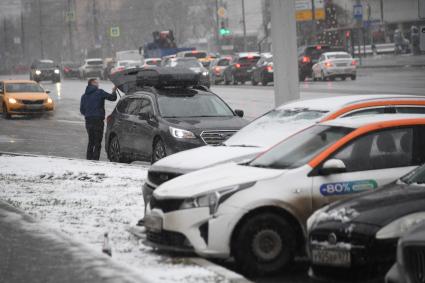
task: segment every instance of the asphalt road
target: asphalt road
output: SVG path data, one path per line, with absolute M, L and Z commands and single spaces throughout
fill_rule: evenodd
M 56 105 L 55 113 L 51 116 L 35 117 L 16 116 L 11 120 L 4 120 L 0 117 L 0 151 L 49 155 L 78 158 L 84 158 L 87 140 L 83 117 L 79 114 L 79 103 L 81 95 L 84 91 L 86 82 L 78 80 L 63 80 L 62 83 L 52 84 L 48 82 L 42 83 L 45 88 L 51 91 L 51 96 L 54 100 Z M 309 81 L 300 83 L 301 99 L 327 96 L 384 93 L 407 94 L 414 94 L 425 95 L 425 68 L 411 68 L 393 69 L 360 69 L 356 81 L 315 82 Z M 246 119 L 250 120 L 266 112 L 274 107 L 274 94 L 272 86 L 253 86 L 248 85 L 228 86 L 221 85 L 212 87 L 213 91 L 219 95 L 235 109 L 244 109 Z M 101 88 L 110 91 L 112 87 L 111 82 L 101 81 Z M 113 109 L 115 102 L 106 102 L 106 112 L 110 113 Z M 26 78 L 26 76 L 4 76 L 0 79 L 15 78 Z M 104 149 L 102 149 L 101 159 L 106 160 Z

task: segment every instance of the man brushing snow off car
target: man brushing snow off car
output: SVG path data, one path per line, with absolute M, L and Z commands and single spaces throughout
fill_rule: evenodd
M 351 197 L 360 192 L 372 191 L 397 179 L 425 161 L 420 154 L 423 143 L 421 132 L 425 123 L 425 115 L 384 114 L 342 118 L 314 125 L 286 139 L 252 161 L 241 164 L 229 163 L 193 172 L 168 181 L 156 189 L 146 211 L 145 222 L 148 243 L 156 248 L 191 251 L 206 257 L 225 258 L 234 257 L 241 271 L 247 274 L 260 273 L 266 274 L 280 271 L 299 253 L 303 251 L 306 237 L 306 220 L 314 211 L 337 200 Z

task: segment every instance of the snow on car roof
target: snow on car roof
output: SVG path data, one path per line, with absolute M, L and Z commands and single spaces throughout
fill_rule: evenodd
M 425 114 L 382 114 L 380 115 L 368 115 L 356 116 L 340 118 L 322 123 L 322 125 L 333 126 L 353 128 L 359 128 L 368 125 L 382 122 L 406 120 L 419 119 L 423 120 L 424 125 L 425 123 Z
M 318 98 L 303 100 L 298 100 L 281 105 L 277 109 L 279 110 L 284 109 L 305 108 L 313 110 L 326 111 L 334 111 L 338 110 L 342 107 L 363 102 L 400 99 L 407 100 L 425 100 L 425 97 L 421 96 L 414 96 L 387 94 L 380 95 L 361 95 L 339 96 L 328 97 L 322 98 Z
M 335 55 L 339 54 L 348 55 L 352 56 L 348 53 L 343 51 L 336 51 L 332 52 L 325 52 L 322 54 L 327 55 Z

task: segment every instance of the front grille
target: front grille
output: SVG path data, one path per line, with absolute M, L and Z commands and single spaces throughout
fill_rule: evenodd
M 152 209 L 159 209 L 166 213 L 177 210 L 180 208 L 184 200 L 182 199 L 165 199 L 163 200 L 157 199 L 154 197 L 152 197 L 150 201 L 151 210 Z
M 170 246 L 177 248 L 191 249 L 191 247 L 187 239 L 183 234 L 176 232 L 169 231 L 163 230 L 160 232 L 153 232 L 148 230 L 146 233 L 147 235 L 147 240 L 151 242 L 159 245 Z
M 149 182 L 157 186 L 158 186 L 165 182 L 177 177 L 181 175 L 182 174 L 176 173 L 162 172 L 158 172 L 152 171 L 154 172 L 149 171 L 148 174 L 148 178 Z
M 22 103 L 25 104 L 30 105 L 39 104 L 43 104 L 44 102 L 44 100 L 22 100 Z
M 418 283 L 425 283 L 425 246 L 419 246 L 421 247 L 414 246 L 410 246 L 405 248 L 405 254 L 406 268 L 409 272 L 408 271 L 411 281 L 411 282 Z
M 201 137 L 205 144 L 212 145 L 217 145 L 222 143 L 232 136 L 237 131 L 235 130 L 218 130 L 216 131 L 205 131 L 201 133 Z

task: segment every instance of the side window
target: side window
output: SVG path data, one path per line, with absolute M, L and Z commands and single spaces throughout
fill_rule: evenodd
M 147 114 L 152 113 L 153 115 L 153 108 L 151 100 L 147 98 L 143 98 L 142 101 L 140 109 L 138 113 L 145 113 Z
M 397 106 L 396 108 L 396 112 L 399 113 L 404 113 L 421 114 L 425 114 L 425 107 L 419 107 L 411 106 L 413 107 L 405 106 Z
M 382 114 L 386 113 L 384 107 L 380 107 L 382 108 L 375 108 L 365 109 L 349 113 L 343 116 L 344 117 L 351 117 L 364 115 L 381 114 Z
M 4 86 L 3 82 L 0 82 L 0 94 L 3 94 L 4 92 Z
M 142 106 L 142 99 L 131 99 L 131 100 L 127 108 L 127 114 L 132 115 L 138 115 Z
M 413 148 L 414 134 L 413 128 L 397 128 L 375 132 L 358 138 L 346 146 L 332 157 L 331 158 L 339 159 L 343 161 L 347 168 L 347 172 L 351 172 L 373 170 L 411 166 L 417 165 L 417 161 L 414 160 Z
M 126 111 L 128 106 L 131 99 L 126 98 L 126 99 L 121 100 L 117 106 L 118 113 L 119 112 L 123 114 L 127 114 Z

